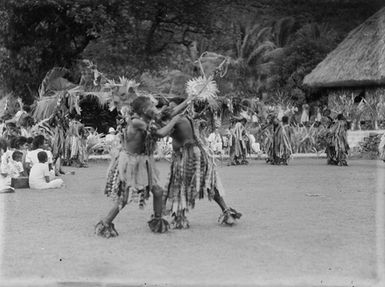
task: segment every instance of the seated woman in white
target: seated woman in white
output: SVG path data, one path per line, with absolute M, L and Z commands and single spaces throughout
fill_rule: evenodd
M 63 184 L 63 180 L 59 178 L 59 179 L 50 180 L 50 173 L 48 168 L 47 161 L 48 157 L 46 152 L 44 151 L 40 151 L 37 155 L 39 162 L 33 165 L 30 172 L 29 179 L 29 185 L 31 189 L 51 189 L 60 188 Z

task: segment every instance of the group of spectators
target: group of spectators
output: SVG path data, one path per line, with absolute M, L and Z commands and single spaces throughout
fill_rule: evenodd
M 43 135 L 36 135 L 38 136 L 28 138 L 21 136 L 0 137 L 0 192 L 13 192 L 15 187 L 24 188 L 39 189 L 60 188 L 63 184 L 63 180 L 56 177 L 53 161 L 53 157 L 47 142 Z

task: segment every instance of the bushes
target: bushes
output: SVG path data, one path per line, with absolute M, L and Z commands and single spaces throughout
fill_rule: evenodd
M 378 147 L 381 140 L 381 134 L 376 134 L 372 135 L 369 135 L 369 137 L 365 137 L 363 141 L 359 143 L 359 149 L 362 156 L 366 158 L 372 159 L 376 159 L 378 156 L 379 152 Z
M 310 126 L 305 126 L 297 124 L 290 126 L 290 133 L 289 135 L 293 153 L 319 153 L 324 151 L 326 147 L 326 137 L 327 129 L 322 126 L 317 126 L 314 124 Z M 267 137 L 271 136 L 271 131 L 265 130 L 261 137 L 261 142 L 264 147 L 265 153 L 267 149 L 266 145 L 267 141 Z
M 314 124 L 309 127 L 300 125 L 295 125 L 291 127 L 291 141 L 294 154 L 295 153 L 316 153 L 320 152 L 324 150 L 326 146 L 326 141 L 325 139 L 327 130 L 322 126 L 316 127 Z

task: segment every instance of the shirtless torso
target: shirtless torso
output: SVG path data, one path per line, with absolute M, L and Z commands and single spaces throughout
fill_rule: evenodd
M 194 135 L 192 127 L 190 121 L 184 116 L 182 116 L 177 122 L 174 126 L 174 129 L 170 136 L 172 137 L 173 141 L 172 140 L 173 150 L 177 150 L 183 146 L 186 142 L 192 142 L 194 139 Z
M 144 143 L 146 138 L 147 123 L 143 120 L 139 118 L 135 117 L 131 119 L 131 120 L 126 127 L 124 131 L 124 136 L 123 134 L 124 139 L 125 140 L 121 142 L 124 144 L 124 148 L 128 153 L 135 154 L 141 154 L 145 153 L 145 147 Z

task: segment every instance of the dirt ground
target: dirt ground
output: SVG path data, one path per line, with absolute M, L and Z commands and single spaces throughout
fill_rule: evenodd
M 179 286 L 183 285 L 276 286 L 281 284 L 313 286 L 337 285 L 342 286 L 363 286 L 371 284 L 376 276 L 375 223 L 375 198 L 377 167 L 377 161 L 359 160 L 350 161 L 350 166 L 346 168 L 325 165 L 325 160 L 309 159 L 294 159 L 288 167 L 267 165 L 262 161 L 253 160 L 249 166 L 228 167 L 224 164 L 218 166 L 226 190 L 226 197 L 228 204 L 244 214 L 242 218 L 234 227 L 221 226 L 216 222 L 221 212 L 214 202 L 201 200 L 189 214 L 191 228 L 187 230 L 173 230 L 165 234 L 152 234 L 146 223 L 152 213 L 151 199 L 143 211 L 135 205 L 129 205 L 118 215 L 115 224 L 121 236 L 111 239 L 98 238 L 93 233 L 94 226 L 111 207 L 111 201 L 103 195 L 103 191 L 107 162 L 93 162 L 88 169 L 66 169 L 76 171 L 75 175 L 64 175 L 66 186 L 63 190 L 47 191 L 18 190 L 13 194 L 0 194 L 0 199 L 3 203 L 3 218 L 1 276 L 2 285 L 49 284 L 53 281 L 61 282 L 58 286 L 78 286 L 76 282 L 92 282 L 83 286 L 122 286 L 123 282 L 136 286 L 143 285 Z M 168 162 L 158 162 L 164 184 L 168 173 Z

